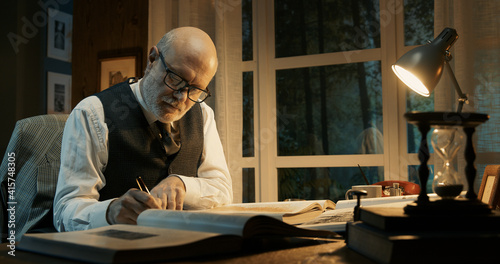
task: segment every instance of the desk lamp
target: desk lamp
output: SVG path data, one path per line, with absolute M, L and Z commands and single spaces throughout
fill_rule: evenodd
M 448 71 L 453 85 L 458 95 L 458 106 L 456 112 L 407 112 L 405 117 L 409 123 L 417 126 L 422 136 L 418 156 L 421 163 L 419 167 L 419 179 L 421 184 L 420 193 L 415 203 L 410 204 L 405 208 L 405 213 L 410 215 L 431 214 L 452 214 L 471 213 L 478 214 L 489 213 L 490 209 L 478 200 L 473 188 L 476 171 L 474 163 L 475 153 L 472 143 L 472 136 L 476 127 L 489 119 L 488 114 L 474 113 L 462 113 L 463 104 L 468 102 L 468 98 L 461 90 L 449 63 L 452 58 L 449 50 L 458 38 L 457 30 L 450 28 L 445 28 L 435 39 L 422 46 L 413 49 L 402 56 L 392 67 L 398 78 L 418 94 L 428 97 L 439 82 L 444 69 Z M 435 176 L 433 182 L 433 189 L 442 199 L 430 202 L 425 188 L 429 175 L 427 164 L 429 153 L 426 136 L 431 126 L 435 128 L 431 141 L 436 153 L 444 160 L 444 166 Z M 466 163 L 465 171 L 468 188 L 466 199 L 456 198 L 462 191 L 464 182 L 460 179 L 450 164 L 459 149 L 463 144 L 460 140 L 464 138 L 457 128 L 462 127 L 467 137 L 465 153 Z

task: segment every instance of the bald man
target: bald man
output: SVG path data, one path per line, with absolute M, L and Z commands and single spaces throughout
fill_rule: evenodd
M 83 100 L 77 105 L 68 118 L 63 135 L 61 164 L 54 204 L 54 226 L 59 231 L 81 230 L 119 223 L 136 224 L 137 217 L 143 211 L 151 208 L 179 210 L 186 209 L 202 209 L 232 203 L 232 185 L 215 122 L 213 110 L 203 101 L 211 95 L 207 87 L 217 70 L 217 56 L 214 44 L 206 33 L 194 27 L 181 27 L 173 30 L 164 35 L 157 45 L 150 48 L 144 77 L 136 82 L 130 81 L 118 84 Z M 138 190 L 136 180 L 139 175 L 151 192 Z

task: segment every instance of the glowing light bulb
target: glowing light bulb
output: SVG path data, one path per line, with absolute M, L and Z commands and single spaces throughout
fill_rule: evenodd
M 428 97 L 430 94 L 430 92 L 420 80 L 420 79 L 410 72 L 403 68 L 399 66 L 393 64 L 392 68 L 395 73 L 398 77 L 401 80 L 409 87 L 415 91 L 417 93 L 423 96 Z

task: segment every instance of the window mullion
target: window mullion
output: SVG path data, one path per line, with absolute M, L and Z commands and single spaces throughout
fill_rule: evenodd
M 255 0 L 257 6 L 256 10 L 255 8 L 257 29 L 254 35 L 257 39 L 256 52 L 257 66 L 256 105 L 258 120 L 256 123 L 256 143 L 259 162 L 259 167 L 256 171 L 256 201 L 276 201 L 278 196 L 277 173 L 275 162 L 276 156 L 277 140 L 276 114 L 274 114 L 276 109 L 275 96 L 274 70 L 270 68 L 270 60 L 274 60 L 274 14 L 273 1 Z
M 398 17 L 397 6 L 389 4 L 387 0 L 382 0 L 380 4 L 381 13 L 387 14 L 387 16 L 381 16 L 381 26 L 380 31 L 381 37 L 382 63 L 382 87 L 383 93 L 384 141 L 384 180 L 407 180 L 407 170 L 399 168 L 407 165 L 400 164 L 400 158 L 407 153 L 401 152 L 400 144 L 406 141 L 401 139 L 407 138 L 399 132 L 402 115 L 399 106 L 400 98 L 398 90 L 398 85 L 396 76 L 392 73 L 391 66 L 396 60 L 397 52 L 397 41 L 398 37 L 397 25 Z

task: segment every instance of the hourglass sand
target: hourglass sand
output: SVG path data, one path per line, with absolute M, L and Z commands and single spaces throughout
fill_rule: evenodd
M 452 199 L 458 196 L 464 188 L 464 180 L 459 175 L 452 164 L 459 150 L 464 143 L 464 135 L 455 127 L 438 127 L 434 129 L 431 138 L 431 143 L 435 152 L 443 161 L 443 165 L 441 169 L 436 171 L 432 186 L 434 192 L 444 199 Z

